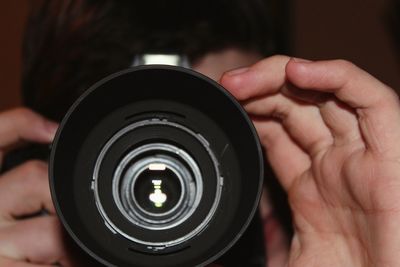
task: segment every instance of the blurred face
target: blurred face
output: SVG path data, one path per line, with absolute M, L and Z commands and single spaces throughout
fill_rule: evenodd
M 192 63 L 192 68 L 197 71 L 207 76 L 216 81 L 220 79 L 223 73 L 230 70 L 251 65 L 259 61 L 262 57 L 261 55 L 255 52 L 248 51 L 242 50 L 235 48 L 230 48 L 215 52 L 209 53 L 205 55 L 196 61 Z

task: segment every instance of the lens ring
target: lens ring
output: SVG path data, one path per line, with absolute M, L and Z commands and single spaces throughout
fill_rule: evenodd
M 198 205 L 202 196 L 203 186 L 200 171 L 195 162 L 189 155 L 180 149 L 174 146 L 166 144 L 156 144 L 143 145 L 127 154 L 118 166 L 113 179 L 113 196 L 117 206 L 125 217 L 133 223 L 147 229 L 167 229 L 178 225 L 183 222 L 194 212 Z M 120 194 L 119 190 L 121 182 L 123 188 L 132 188 L 141 169 L 153 162 L 155 161 L 170 165 L 174 169 L 181 168 L 182 174 L 178 174 L 182 185 L 183 193 L 180 200 L 174 208 L 167 213 L 161 214 L 152 214 L 143 210 L 134 198 L 130 198 L 131 194 Z M 129 164 L 142 154 L 150 151 L 163 151 L 176 154 L 179 153 L 187 164 L 191 164 L 191 168 L 194 170 L 196 179 L 194 181 L 192 175 L 182 163 L 175 159 L 164 155 L 160 155 L 156 157 L 148 157 L 140 160 L 128 168 L 124 177 L 123 173 Z M 165 216 L 173 212 L 181 207 L 173 216 L 163 221 L 154 219 L 152 220 L 145 216 L 146 215 L 157 217 Z M 168 225 L 167 224 L 175 219 L 180 216 L 180 220 Z M 133 177 L 133 179 L 126 181 L 123 180 L 127 176 Z M 139 213 L 136 207 L 145 214 L 145 215 Z M 184 203 L 184 194 L 188 197 Z M 188 182 L 184 183 L 185 178 Z M 187 212 L 185 213 L 185 207 Z
M 216 211 L 221 198 L 223 183 L 223 178 L 220 174 L 219 163 L 216 157 L 210 147 L 206 139 L 201 135 L 192 131 L 183 125 L 165 120 L 157 119 L 156 118 L 135 122 L 123 128 L 111 137 L 103 147 L 98 156 L 95 164 L 92 182 L 92 188 L 94 195 L 95 204 L 107 227 L 112 232 L 116 234 L 118 233 L 125 238 L 138 244 L 149 246 L 166 247 L 176 246 L 185 242 L 196 236 L 198 234 L 205 228 L 213 217 Z M 208 212 L 199 224 L 189 232 L 179 237 L 166 241 L 148 241 L 137 238 L 128 234 L 124 231 L 108 216 L 103 207 L 99 193 L 99 173 L 103 160 L 107 153 L 114 143 L 126 134 L 139 128 L 146 127 L 149 126 L 159 126 L 175 128 L 188 134 L 198 141 L 203 147 L 209 156 L 213 164 L 215 173 L 216 184 L 215 193 L 211 207 Z M 178 154 L 188 154 L 184 151 L 180 150 Z M 151 231 L 156 229 L 149 227 Z
M 136 195 L 131 192 L 134 190 L 135 184 L 141 172 L 147 168 L 148 167 L 142 167 L 142 168 L 136 171 L 132 171 L 134 174 L 134 178 L 127 182 L 125 194 L 124 193 L 119 194 L 123 197 L 120 199 L 123 199 L 124 195 L 125 195 L 125 199 L 129 201 L 130 202 L 126 204 L 122 204 L 125 205 L 125 210 L 136 210 L 128 207 L 135 207 L 139 209 L 143 214 L 155 217 L 162 217 L 170 214 L 174 212 L 181 204 L 182 203 L 185 191 L 182 192 L 178 201 L 174 206 L 174 207 L 166 212 L 162 213 L 154 213 L 146 211 L 138 202 L 135 196 Z M 177 175 L 182 189 L 184 187 L 181 176 Z M 146 160 L 152 162 L 152 159 L 148 159 Z M 128 170 L 129 173 L 132 170 Z M 157 221 L 153 222 L 157 224 Z M 122 179 L 124 180 L 124 176 Z M 139 161 L 138 164 L 140 164 Z
M 172 166 L 168 166 L 167 169 L 171 170 L 176 176 L 178 179 L 180 183 L 181 193 L 178 201 L 172 208 L 167 211 L 163 213 L 154 213 L 147 211 L 140 205 L 138 199 L 137 201 L 136 195 L 133 191 L 135 190 L 137 179 L 138 181 L 140 174 L 148 168 L 147 165 L 136 172 L 130 184 L 130 190 L 132 198 L 131 199 L 138 208 L 145 214 L 156 217 L 162 217 L 170 214 L 177 210 L 182 203 L 186 193 L 186 189 L 185 184 L 184 184 L 182 175 Z M 159 163 L 167 165 L 170 162 L 166 163 L 165 163 L 159 160 L 157 160 L 156 164 L 160 164 Z M 153 164 L 154 160 L 155 159 L 151 158 L 146 160 L 152 162 L 148 164 Z

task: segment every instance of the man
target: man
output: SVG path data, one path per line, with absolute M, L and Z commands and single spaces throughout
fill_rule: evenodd
M 398 97 L 393 90 L 350 63 L 345 61 L 320 61 L 314 62 L 283 56 L 273 56 L 262 59 L 263 55 L 259 50 L 227 45 L 201 54 L 192 63 L 194 69 L 216 79 L 240 101 L 252 118 L 267 154 L 268 160 L 274 170 L 279 181 L 288 194 L 294 225 L 294 233 L 290 249 L 286 251 L 284 234 L 280 230 L 269 232 L 283 238 L 273 238 L 267 247 L 278 246 L 279 250 L 269 256 L 270 262 L 280 255 L 274 266 L 283 266 L 288 252 L 288 266 L 399 266 L 398 258 L 400 235 L 397 225 L 400 220 L 400 212 L 396 205 L 400 200 L 399 178 L 400 174 L 400 149 L 397 145 L 400 135 L 400 111 Z M 75 266 L 79 264 L 66 248 L 63 239 L 61 227 L 54 213 L 47 182 L 47 166 L 44 162 L 30 161 L 4 173 L 0 179 L 0 266 L 49 266 L 57 261 L 64 266 Z M 51 142 L 57 128 L 56 124 L 27 109 L 19 109 L 0 113 L 0 158 L 4 156 L 14 144 L 21 140 L 45 143 Z M 35 100 L 30 106 L 53 118 L 59 119 L 57 115 L 51 116 L 52 104 L 57 105 L 58 101 L 34 106 Z M 37 84 L 56 91 L 61 83 L 50 83 L 60 76 L 50 75 L 50 82 L 43 81 L 44 75 Z M 73 21 L 79 26 L 93 20 L 89 12 Z M 49 211 L 50 216 L 26 217 L 44 208 Z M 36 99 L 47 100 L 26 90 L 26 94 Z M 36 77 L 30 77 L 28 86 L 34 86 Z M 67 83 L 68 74 L 57 72 L 64 75 L 62 81 Z M 98 12 L 96 5 L 88 11 Z M 81 84 L 85 79 L 81 78 L 76 81 Z M 269 204 L 261 203 L 264 208 Z

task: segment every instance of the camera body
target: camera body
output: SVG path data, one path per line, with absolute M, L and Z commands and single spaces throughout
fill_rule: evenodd
M 78 99 L 64 118 L 54 141 L 50 159 L 50 184 L 53 200 L 60 219 L 71 236 L 84 250 L 98 261 L 108 266 L 202 266 L 212 262 L 229 249 L 243 234 L 254 216 L 261 193 L 263 177 L 263 161 L 261 147 L 254 127 L 239 103 L 221 86 L 207 77 L 186 68 L 161 65 L 138 66 L 112 75 L 98 82 Z

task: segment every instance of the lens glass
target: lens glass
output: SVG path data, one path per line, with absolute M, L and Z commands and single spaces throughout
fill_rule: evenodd
M 164 164 L 150 164 L 146 169 L 141 172 L 138 176 L 134 186 L 134 196 L 139 206 L 147 212 L 151 213 L 160 214 L 168 212 L 176 206 L 181 196 L 182 190 L 180 181 L 176 173 L 169 168 Z

